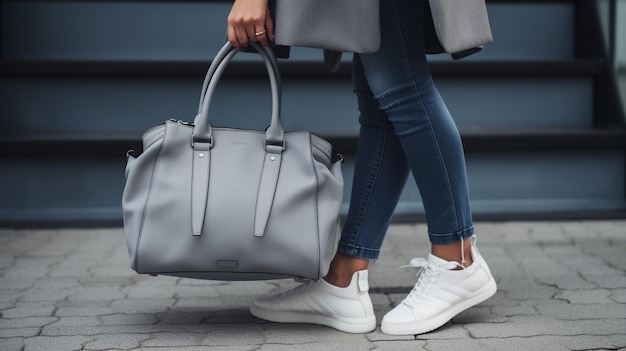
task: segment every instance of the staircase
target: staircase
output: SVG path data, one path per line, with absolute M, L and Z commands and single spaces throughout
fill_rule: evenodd
M 129 149 L 140 150 L 140 136 L 145 130 L 170 118 L 193 121 L 205 69 L 224 41 L 225 21 L 232 1 L 2 1 L 1 5 L 0 100 L 0 226 L 121 225 L 121 195 L 124 184 L 125 153 Z M 476 219 L 611 218 L 626 216 L 626 128 L 614 77 L 607 58 L 595 1 L 582 0 L 522 1 L 489 0 L 488 5 L 495 42 L 480 53 L 455 63 L 443 55 L 431 56 L 433 75 L 459 126 L 465 146 L 472 203 Z M 358 130 L 356 100 L 351 91 L 348 54 L 337 73 L 324 72 L 321 50 L 292 48 L 290 60 L 280 61 L 283 79 L 283 117 L 286 129 L 311 129 L 332 141 L 336 150 L 346 156 L 344 171 L 346 182 L 344 213 L 347 209 Z M 222 79 L 211 114 L 214 125 L 264 129 L 269 120 L 269 90 L 264 70 L 254 55 L 241 54 Z M 417 188 L 410 181 L 396 210 L 396 221 L 422 220 L 423 210 Z

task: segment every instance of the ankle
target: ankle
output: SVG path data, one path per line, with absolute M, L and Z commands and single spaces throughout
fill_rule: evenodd
M 367 269 L 369 261 L 364 259 L 359 258 L 340 253 L 337 253 L 332 262 L 328 274 L 323 279 L 330 284 L 342 288 L 344 288 L 350 285 L 354 273 L 361 270 Z
M 466 268 L 472 265 L 473 261 L 471 253 L 471 240 L 462 240 L 462 241 L 455 243 L 444 245 L 432 245 L 431 252 L 435 256 L 448 261 L 457 262 Z M 461 270 L 461 267 L 456 268 Z

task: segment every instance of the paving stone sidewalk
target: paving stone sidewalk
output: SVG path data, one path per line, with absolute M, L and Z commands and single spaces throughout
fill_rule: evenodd
M 601 221 L 476 223 L 479 246 L 498 282 L 499 290 L 492 299 L 461 314 L 439 330 L 424 335 L 395 337 L 382 334 L 379 329 L 369 334 L 353 335 L 318 326 L 301 324 L 288 325 L 269 323 L 254 318 L 247 311 L 248 301 L 254 296 L 293 286 L 294 281 L 224 282 L 142 276 L 130 271 L 122 229 L 0 230 L 0 350 L 46 350 L 315 350 L 626 350 L 626 221 Z M 412 257 L 426 255 L 428 251 L 424 224 L 412 225 L 392 225 L 383 249 L 382 258 L 370 266 L 371 293 L 379 324 L 383 314 L 403 298 L 415 282 L 415 269 L 398 269 Z

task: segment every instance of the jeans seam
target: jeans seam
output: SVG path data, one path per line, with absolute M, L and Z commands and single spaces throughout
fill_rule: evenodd
M 385 130 L 379 146 L 377 149 L 378 153 L 377 163 L 372 175 L 374 177 L 368 179 L 372 179 L 372 182 L 368 181 L 366 189 L 366 195 L 361 207 L 360 205 L 354 221 L 354 225 L 350 236 L 351 240 L 347 243 L 343 242 L 340 244 L 354 246 L 360 236 L 364 218 L 370 204 L 373 190 L 377 181 L 382 163 L 382 156 L 384 153 L 388 131 Z
M 403 58 L 412 82 L 412 86 L 421 106 L 425 116 L 425 119 L 428 124 L 430 134 L 433 139 L 435 148 L 436 148 L 439 161 L 445 176 L 445 181 L 447 185 L 448 198 L 452 206 L 454 225 L 458 232 L 459 223 L 456 205 L 453 194 L 452 187 L 448 174 L 448 170 L 444 161 L 442 155 L 438 140 L 433 128 L 431 119 L 426 108 L 418 88 L 414 73 L 407 57 L 407 49 L 405 43 L 405 37 L 401 29 L 398 34 L 401 38 L 400 42 L 403 46 L 403 51 L 404 55 Z M 396 16 L 398 23 L 401 23 L 399 16 L 397 7 L 393 6 L 395 16 Z
M 425 113 L 425 120 L 427 121 L 429 128 L 429 133 L 433 139 L 439 161 L 446 184 L 446 189 L 447 193 L 452 209 L 453 218 L 454 222 L 454 227 L 458 233 L 459 231 L 459 223 L 456 204 L 448 172 L 448 169 L 444 159 L 443 159 L 441 150 L 439 142 L 433 127 L 431 119 L 427 111 L 424 109 Z M 416 90 L 421 106 L 424 108 L 424 105 L 421 94 Z

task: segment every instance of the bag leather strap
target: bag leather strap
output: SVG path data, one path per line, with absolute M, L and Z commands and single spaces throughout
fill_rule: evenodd
M 228 53 L 232 48 L 228 45 L 224 45 L 218 52 L 215 57 L 212 61 L 210 66 L 204 79 L 199 101 L 198 114 L 202 112 L 205 96 L 206 98 L 209 83 L 213 76 L 216 70 L 218 65 L 222 62 Z M 278 63 L 276 59 L 276 56 L 273 50 L 264 48 L 265 53 L 268 55 L 276 73 L 276 78 L 278 85 L 279 90 L 281 86 L 281 81 L 279 73 Z M 253 45 L 257 44 L 251 43 Z M 280 94 L 278 97 L 280 98 Z
M 226 66 L 241 49 L 232 47 L 231 43 L 226 43 L 216 56 L 207 73 L 203 86 L 199 112 L 194 121 L 194 133 L 191 141 L 194 148 L 194 154 L 192 174 L 192 227 L 193 235 L 201 235 L 204 224 L 207 203 L 210 168 L 210 154 L 213 141 L 212 128 L 209 122 L 208 114 L 210 102 L 217 83 L 226 68 Z M 285 147 L 284 133 L 280 116 L 280 81 L 277 61 L 270 48 L 263 47 L 255 43 L 250 44 L 262 57 L 269 75 L 272 94 L 272 121 L 266 132 L 265 145 L 259 146 L 265 148 L 265 156 L 260 176 L 255 215 L 254 236 L 260 237 L 264 235 L 272 208 L 282 160 L 282 153 Z
M 205 217 L 206 206 L 208 195 L 208 189 L 210 170 L 210 154 L 211 142 L 202 142 L 196 141 L 194 144 L 194 153 L 192 175 L 191 209 L 192 227 L 192 232 L 195 237 L 201 235 Z
M 279 176 L 282 158 L 282 146 L 274 145 L 268 145 L 266 148 L 266 153 L 261 174 L 257 199 L 255 215 L 254 236 L 261 237 L 264 235 L 271 211 Z

